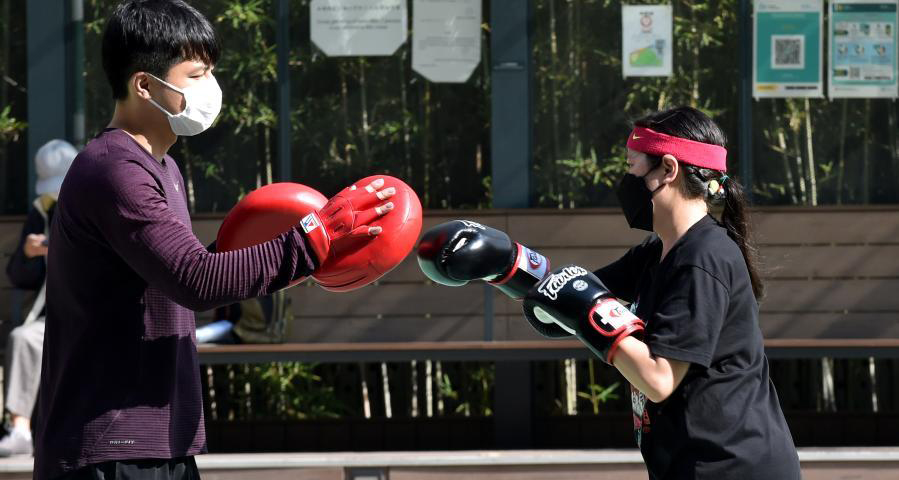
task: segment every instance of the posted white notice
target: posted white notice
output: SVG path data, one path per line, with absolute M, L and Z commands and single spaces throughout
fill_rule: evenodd
M 622 63 L 624 76 L 671 76 L 673 67 L 673 48 L 672 9 L 671 5 L 622 5 Z
M 459 83 L 467 81 L 480 62 L 481 52 L 481 23 L 482 19 L 481 0 L 413 0 L 413 30 L 412 69 L 432 82 L 448 82 Z
M 407 13 L 406 0 L 312 0 L 310 4 L 310 34 L 312 42 L 329 56 L 384 56 L 391 55 L 405 42 L 407 34 Z

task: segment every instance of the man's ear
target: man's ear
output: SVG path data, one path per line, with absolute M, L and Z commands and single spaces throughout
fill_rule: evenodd
M 673 183 L 679 172 L 679 163 L 675 157 L 671 154 L 667 154 L 662 157 L 661 167 L 662 166 L 664 170 L 664 176 L 659 180 L 663 183 Z
M 142 98 L 148 101 L 151 97 L 149 87 L 150 80 L 148 75 L 144 72 L 136 72 L 131 77 L 129 81 L 129 88 L 138 98 Z

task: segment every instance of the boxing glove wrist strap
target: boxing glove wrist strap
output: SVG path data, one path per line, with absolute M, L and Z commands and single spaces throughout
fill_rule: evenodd
M 585 333 L 587 343 L 600 347 L 598 354 L 607 364 L 612 365 L 614 357 L 622 340 L 629 336 L 642 337 L 646 324 L 613 298 L 606 298 L 599 301 L 588 313 L 589 327 Z
M 330 248 L 330 238 L 324 225 L 317 214 L 314 212 L 305 216 L 301 221 L 301 227 L 307 246 L 311 247 L 316 270 L 324 263 L 327 258 Z
M 526 296 L 531 287 L 543 279 L 549 271 L 549 261 L 543 255 L 520 244 L 516 243 L 517 253 L 509 271 L 495 279 L 491 279 L 488 283 L 494 286 L 513 299 L 520 300 Z

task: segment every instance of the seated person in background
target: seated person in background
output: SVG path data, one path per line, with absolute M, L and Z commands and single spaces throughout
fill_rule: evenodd
M 290 309 L 291 301 L 285 290 L 281 290 L 272 294 L 246 300 L 215 309 L 213 322 L 197 328 L 196 334 L 198 343 L 236 344 L 241 343 L 281 343 L 285 340 L 287 328 L 294 318 Z
M 8 434 L 0 440 L 0 456 L 32 453 L 31 415 L 34 409 L 40 378 L 45 320 L 46 256 L 48 252 L 48 237 L 51 220 L 62 181 L 77 152 L 73 146 L 62 140 L 51 140 L 36 152 L 35 160 L 37 176 L 36 189 L 37 197 L 34 201 L 22 230 L 19 246 L 12 255 L 7 266 L 7 273 L 14 287 L 35 292 L 27 301 L 23 309 L 25 321 L 10 332 L 6 353 L 6 409 L 9 413 L 11 428 Z

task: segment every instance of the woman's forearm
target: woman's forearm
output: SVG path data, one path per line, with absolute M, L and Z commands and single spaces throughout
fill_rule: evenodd
M 633 337 L 629 337 L 622 340 L 613 360 L 613 364 L 632 385 L 643 393 L 654 403 L 660 403 L 669 397 L 683 379 L 689 367 L 689 363 L 675 360 L 670 360 L 652 355 L 647 345 L 642 341 Z

